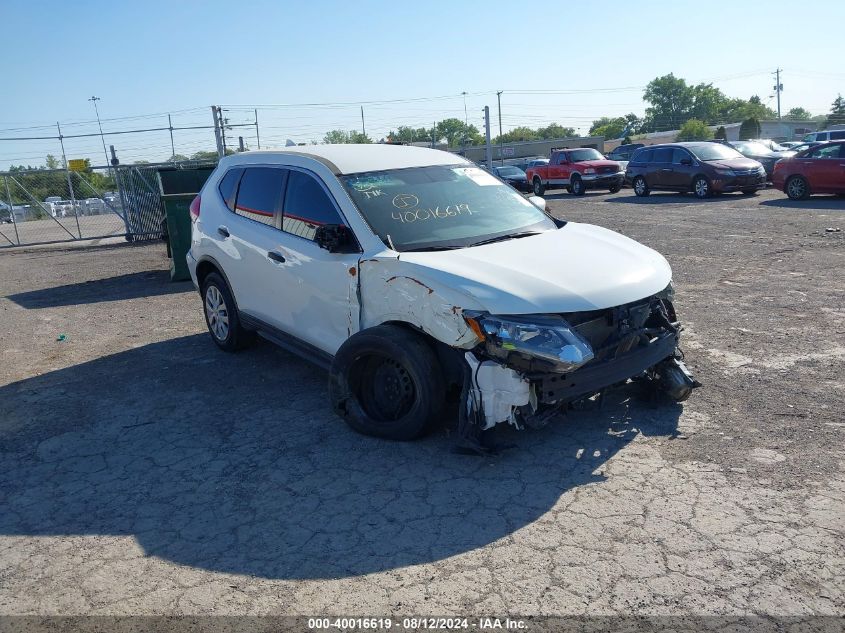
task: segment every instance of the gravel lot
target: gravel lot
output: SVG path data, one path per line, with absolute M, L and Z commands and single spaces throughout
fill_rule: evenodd
M 603 409 L 574 413 L 539 431 L 505 434 L 518 447 L 492 459 L 453 454 L 447 428 L 413 444 L 398 444 L 358 436 L 333 416 L 326 400 L 326 374 L 266 342 L 236 356 L 219 353 L 205 333 L 198 296 L 188 283 L 169 283 L 164 244 L 48 247 L 0 251 L 0 614 L 616 614 L 845 614 L 845 395 L 845 200 L 825 197 L 795 204 L 776 191 L 749 198 L 731 195 L 700 203 L 690 196 L 656 194 L 642 200 L 625 190 L 615 196 L 591 192 L 580 200 L 564 193 L 547 196 L 556 215 L 617 230 L 661 251 L 673 264 L 688 363 L 704 385 L 685 405 L 652 407 L 626 387 L 608 396 Z

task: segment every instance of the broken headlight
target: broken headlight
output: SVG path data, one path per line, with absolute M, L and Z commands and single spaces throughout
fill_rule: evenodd
M 478 312 L 464 311 L 464 317 L 473 330 L 485 343 L 488 354 L 506 361 L 512 352 L 545 360 L 551 363 L 553 371 L 568 372 L 578 368 L 593 359 L 594 354 L 589 342 L 570 326 L 563 318 L 549 315 L 533 315 L 500 317 Z

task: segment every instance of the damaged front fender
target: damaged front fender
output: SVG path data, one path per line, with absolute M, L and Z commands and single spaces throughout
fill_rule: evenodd
M 361 322 L 362 328 L 373 327 L 382 323 L 396 321 L 410 324 L 449 346 L 464 349 L 473 349 L 481 340 L 467 324 L 462 315 L 464 309 L 476 309 L 480 307 L 470 295 L 434 283 L 419 274 L 419 267 L 394 257 L 379 257 L 361 260 L 360 265 Z

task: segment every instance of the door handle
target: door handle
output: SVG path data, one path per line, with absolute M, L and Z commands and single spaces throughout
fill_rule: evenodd
M 269 251 L 267 255 L 268 258 L 274 261 L 281 263 L 285 263 L 286 259 L 282 254 L 273 251 Z
M 217 229 L 218 234 L 223 237 L 226 238 L 230 237 L 230 235 L 229 231 L 227 227 L 223 225 L 219 225 Z

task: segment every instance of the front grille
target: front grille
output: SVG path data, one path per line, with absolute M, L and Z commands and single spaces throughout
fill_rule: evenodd
M 598 167 L 598 173 L 601 174 L 609 174 L 616 173 L 619 171 L 617 167 L 613 166 L 606 166 L 602 167 Z

